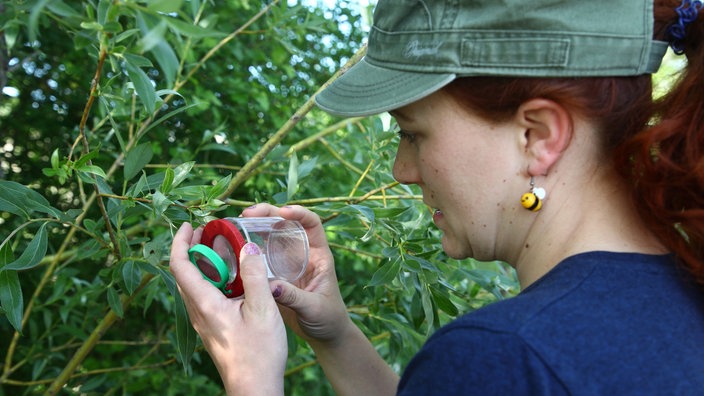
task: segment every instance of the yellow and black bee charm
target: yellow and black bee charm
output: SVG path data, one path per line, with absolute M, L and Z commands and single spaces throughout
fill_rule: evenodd
M 536 188 L 534 185 L 534 180 L 531 176 L 530 186 L 531 184 L 531 191 L 526 193 L 521 196 L 521 205 L 527 209 L 535 212 L 539 211 L 542 207 L 542 202 L 545 197 L 545 190 L 542 188 Z
M 531 191 L 526 193 L 522 195 L 521 200 L 521 205 L 525 208 L 532 211 L 539 211 L 542 207 L 542 201 L 535 193 Z

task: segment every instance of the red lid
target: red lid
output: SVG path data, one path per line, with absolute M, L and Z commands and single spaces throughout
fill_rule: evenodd
M 226 286 L 225 290 L 231 293 L 225 295 L 230 298 L 241 296 L 244 291 L 239 269 L 239 257 L 240 251 L 246 242 L 242 235 L 234 224 L 224 219 L 218 219 L 208 222 L 204 227 L 200 243 L 212 248 L 215 238 L 219 235 L 225 238 L 232 247 L 236 262 L 236 272 L 235 279 Z

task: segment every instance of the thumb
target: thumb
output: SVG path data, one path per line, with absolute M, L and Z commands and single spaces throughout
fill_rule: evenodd
M 270 285 L 271 293 L 276 302 L 282 306 L 289 308 L 297 312 L 302 313 L 300 311 L 310 307 L 312 302 L 308 300 L 312 294 L 301 289 L 288 282 L 280 281 L 275 281 Z
M 260 248 L 254 243 L 251 242 L 244 245 L 240 252 L 240 267 L 239 269 L 243 287 L 245 292 L 245 297 L 248 301 L 248 303 L 257 305 L 266 303 L 273 298 L 270 291 L 266 268 Z

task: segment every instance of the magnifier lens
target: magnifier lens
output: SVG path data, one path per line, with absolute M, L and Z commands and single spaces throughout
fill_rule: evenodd
M 232 282 L 235 278 L 237 273 L 237 261 L 236 254 L 232 246 L 225 237 L 221 235 L 217 235 L 213 240 L 213 249 L 223 260 L 226 264 L 228 268 L 229 272 L 229 277 L 228 282 Z
M 220 275 L 214 264 L 205 256 L 198 252 L 193 252 L 193 257 L 196 265 L 202 274 L 214 282 L 219 283 L 221 282 Z

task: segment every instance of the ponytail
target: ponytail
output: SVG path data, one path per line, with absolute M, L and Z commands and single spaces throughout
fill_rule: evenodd
M 700 285 L 704 285 L 704 50 L 701 46 L 704 41 L 704 17 L 700 15 L 687 25 L 682 34 L 672 37 L 671 25 L 682 25 L 680 16 L 675 9 L 681 5 L 679 0 L 656 0 L 654 4 L 655 28 L 655 39 L 674 42 L 676 48 L 682 51 L 687 59 L 687 63 L 676 82 L 666 94 L 654 103 L 654 116 L 651 126 L 627 140 L 616 149 L 617 168 L 633 183 L 634 201 L 643 219 L 665 245 L 673 251 Z

